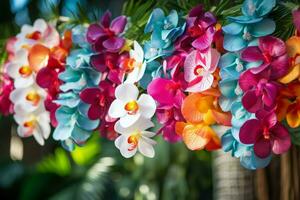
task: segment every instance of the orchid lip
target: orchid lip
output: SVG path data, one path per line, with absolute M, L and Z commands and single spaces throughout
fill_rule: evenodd
M 39 102 L 41 98 L 39 94 L 37 92 L 33 91 L 31 92 L 29 92 L 26 96 L 26 100 L 32 102 L 34 106 L 35 105 L 36 106 Z
M 30 67 L 28 66 L 22 66 L 19 70 L 19 74 L 23 77 L 27 77 L 31 75 L 32 73 L 32 71 Z
M 139 107 L 138 103 L 134 100 L 132 101 L 130 101 L 125 104 L 124 108 L 127 112 L 129 115 L 133 115 L 137 113 L 139 109 Z
M 270 138 L 270 133 L 267 127 L 264 127 L 263 131 L 263 135 L 264 139 L 269 140 Z
M 129 136 L 127 140 L 128 144 L 132 145 L 128 148 L 128 151 L 132 151 L 137 147 L 139 139 L 140 139 L 141 135 L 138 131 L 137 133 L 135 133 Z
M 204 67 L 200 65 L 197 65 L 194 70 L 194 74 L 197 76 L 203 76 L 204 72 Z
M 39 40 L 41 37 L 42 36 L 40 31 L 34 31 L 34 32 L 27 34 L 26 33 L 26 38 L 29 39 L 35 40 Z

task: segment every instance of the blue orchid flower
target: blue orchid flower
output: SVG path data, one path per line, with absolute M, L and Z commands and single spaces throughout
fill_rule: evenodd
M 232 135 L 237 141 L 241 141 L 239 139 L 239 135 L 240 129 L 245 122 L 251 119 L 253 119 L 255 118 L 255 114 L 253 113 L 249 113 L 243 106 L 241 102 L 241 99 L 239 99 L 239 100 L 233 103 L 231 107 L 232 118 L 231 121 L 232 127 L 231 129 Z
M 261 21 L 266 15 L 270 13 L 273 8 L 274 8 L 276 4 L 276 0 L 245 0 L 243 3 L 242 8 L 241 10 L 243 15 L 242 16 L 234 17 L 230 17 L 227 19 L 241 23 L 247 24 L 251 23 L 255 23 Z
M 163 67 L 158 61 L 150 61 L 152 62 L 147 63 L 147 67 L 145 71 L 144 75 L 140 81 L 139 82 L 140 86 L 144 89 L 147 89 L 148 86 L 152 80 L 158 77 L 162 77 L 163 71 L 162 73 Z
M 244 62 L 239 58 L 239 54 L 230 52 L 225 54 L 221 57 L 219 62 L 220 72 L 221 81 L 219 82 L 220 90 L 222 95 L 219 102 L 222 109 L 224 112 L 230 111 L 231 107 L 232 104 L 237 101 L 237 100 L 243 93 L 243 92 L 239 86 L 238 81 L 241 74 L 242 73 L 248 69 L 260 66 L 262 62 L 254 62 L 248 63 Z
M 238 55 L 234 53 L 225 53 L 220 59 L 219 63 L 221 80 L 219 84 L 220 86 L 220 90 L 223 96 L 227 98 L 233 98 L 242 93 L 242 92 L 238 85 L 238 80 L 241 73 L 241 72 L 245 71 L 243 62 L 239 59 Z
M 75 148 L 75 144 L 80 145 L 84 143 L 91 135 L 95 129 L 99 126 L 100 120 L 90 120 L 87 115 L 87 110 L 89 109 L 89 105 L 82 102 L 79 96 L 80 92 L 87 87 L 93 87 L 99 84 L 101 76 L 101 74 L 93 69 L 90 65 L 90 58 L 93 54 L 89 48 L 82 48 L 80 36 L 76 36 L 77 31 L 74 33 L 78 40 L 79 44 L 76 45 L 81 49 L 75 49 L 72 51 L 67 59 L 66 67 L 65 71 L 59 74 L 59 79 L 63 81 L 63 83 L 60 87 L 62 92 L 58 95 L 58 98 L 55 102 L 61 106 L 56 112 L 56 116 L 58 124 L 53 133 L 53 139 L 61 141 L 64 148 L 71 151 Z
M 151 33 L 151 40 L 145 44 L 144 50 L 145 52 L 145 58 L 150 61 L 160 57 L 168 56 L 172 53 L 174 48 L 172 44 L 184 32 L 186 27 L 186 23 L 179 18 L 177 11 L 172 10 L 168 16 L 165 16 L 163 10 L 159 8 L 154 9 L 149 18 L 144 31 L 146 33 Z
M 266 158 L 262 159 L 256 156 L 253 149 L 253 145 L 246 145 L 239 142 L 233 137 L 231 132 L 229 129 L 222 137 L 221 139 L 222 145 L 223 150 L 226 152 L 231 152 L 232 156 L 240 159 L 240 162 L 242 166 L 248 169 L 253 170 L 266 167 L 270 162 L 271 160 L 271 155 Z
M 233 52 L 238 51 L 248 46 L 251 46 L 256 42 L 257 38 L 271 34 L 275 31 L 275 26 L 276 26 L 274 21 L 265 17 L 276 5 L 276 0 L 245 0 L 243 4 L 242 9 L 243 16 L 232 17 L 228 17 L 228 21 L 231 23 L 223 27 L 222 29 L 224 33 L 224 48 L 229 51 Z
M 275 30 L 276 25 L 274 21 L 270 19 L 263 19 L 255 23 L 243 24 L 238 21 L 231 19 L 232 23 L 229 24 L 223 27 L 222 29 L 224 33 L 224 44 L 223 44 L 225 49 L 232 52 L 241 50 L 242 49 L 248 46 L 253 46 L 252 42 L 256 42 L 257 38 L 260 37 L 272 34 Z

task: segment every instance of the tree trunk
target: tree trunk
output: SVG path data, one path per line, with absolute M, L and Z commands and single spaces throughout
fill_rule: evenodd
M 213 153 L 213 185 L 214 189 L 213 194 L 215 200 L 233 200 L 237 199 L 242 200 L 250 200 L 254 199 L 254 171 L 248 170 L 243 168 L 240 164 L 239 159 L 231 157 L 230 153 L 225 153 L 220 150 Z

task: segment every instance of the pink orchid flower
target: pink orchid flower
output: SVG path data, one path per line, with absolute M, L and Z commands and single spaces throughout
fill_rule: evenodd
M 90 104 L 90 107 L 88 111 L 88 115 L 89 119 L 93 120 L 100 119 L 104 119 L 106 116 L 111 103 L 114 99 L 114 91 L 115 89 L 110 82 L 106 81 L 102 81 L 99 83 L 99 87 L 91 88 L 87 88 L 83 90 L 80 94 L 80 97 L 82 101 L 88 104 Z
M 12 79 L 11 79 L 5 74 L 0 74 L 0 113 L 3 115 L 8 115 L 12 113 L 13 111 L 13 105 L 9 97 L 14 88 Z
M 156 78 L 149 84 L 147 90 L 148 94 L 152 96 L 154 100 L 155 100 L 159 103 L 159 107 L 162 108 L 169 108 L 174 106 L 178 108 L 180 108 L 181 105 L 185 96 L 181 88 L 181 86 L 180 82 L 175 82 L 177 81 L 161 78 Z
M 161 124 L 163 124 L 162 128 L 159 131 L 159 133 L 162 133 L 165 140 L 169 142 L 176 142 L 180 140 L 181 140 L 181 136 L 175 133 L 175 125 L 177 121 L 182 121 L 183 119 L 180 109 L 173 107 L 175 108 L 163 108 L 157 109 L 156 115 L 157 117 L 158 122 Z
M 93 55 L 91 58 L 91 63 L 92 67 L 103 74 L 102 78 L 103 77 L 108 77 L 106 78 L 114 83 L 119 84 L 123 81 L 125 73 L 125 71 L 123 68 L 123 63 L 129 58 L 129 54 L 125 52 L 120 54 L 119 53 L 115 53 L 105 52 L 107 53 L 102 53 Z
M 189 13 L 187 20 L 187 29 L 186 34 L 185 34 L 181 37 L 176 45 L 176 49 L 182 49 L 188 52 L 191 48 L 195 48 L 201 51 L 204 51 L 210 47 L 212 42 L 213 42 L 215 31 L 215 26 L 217 22 L 217 21 L 214 15 L 210 12 L 204 12 L 203 6 L 199 4 L 199 6 L 194 7 Z
M 254 74 L 250 71 L 252 70 L 247 70 L 240 76 L 239 83 L 240 88 L 245 92 L 242 98 L 242 103 L 246 110 L 252 113 L 254 113 L 259 110 L 262 109 L 269 110 L 275 107 L 276 103 L 276 98 L 278 91 L 278 84 L 275 82 L 270 80 L 269 77 L 270 72 L 266 70 L 265 70 L 258 74 Z
M 272 79 L 277 79 L 283 76 L 288 72 L 289 66 L 289 62 L 285 44 L 283 41 L 278 38 L 270 36 L 260 37 L 258 42 L 259 46 L 251 46 L 247 48 L 241 52 L 241 59 L 248 62 L 262 62 L 259 66 L 250 69 L 252 73 L 256 74 L 268 68 L 271 72 L 270 77 Z
M 281 154 L 285 152 L 289 149 L 291 145 L 291 141 L 290 136 L 287 129 L 283 125 L 277 121 L 276 114 L 273 112 L 259 111 L 256 115 L 257 119 L 252 119 L 247 121 L 241 128 L 239 135 L 241 142 L 245 144 L 254 144 L 254 151 L 257 156 L 261 158 L 265 158 L 269 156 L 272 152 L 275 154 Z
M 127 21 L 127 20 L 126 16 L 120 16 L 111 21 L 111 13 L 107 11 L 103 16 L 101 19 L 100 23 L 91 24 L 88 29 L 87 32 L 87 40 L 97 52 L 101 52 L 105 50 L 109 51 L 110 52 L 118 52 L 123 46 L 126 40 L 118 35 L 122 34 L 125 28 Z
M 186 90 L 188 92 L 201 92 L 206 90 L 210 88 L 213 83 L 214 79 L 214 77 L 212 73 L 216 70 L 218 62 L 220 57 L 220 53 L 215 49 L 211 48 L 209 48 L 207 52 L 202 52 L 195 50 L 190 53 L 186 58 L 184 65 L 184 77 L 187 82 L 188 82 L 188 86 Z

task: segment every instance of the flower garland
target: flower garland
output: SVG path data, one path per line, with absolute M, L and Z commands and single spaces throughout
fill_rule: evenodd
M 0 110 L 4 115 L 13 114 L 18 126 L 18 134 L 22 137 L 33 136 L 42 146 L 51 132 L 50 122 L 54 128 L 53 138 L 61 142 L 63 147 L 71 151 L 78 145 L 83 145 L 94 132 L 100 132 L 101 136 L 113 141 L 123 157 L 130 158 L 138 152 L 148 157 L 155 157 L 155 138 L 161 134 L 166 141 L 171 143 L 181 141 L 191 150 L 216 150 L 222 147 L 225 152 L 231 152 L 233 156 L 240 159 L 241 165 L 249 169 L 255 169 L 267 166 L 273 154 L 280 154 L 286 152 L 297 137 L 297 129 L 300 125 L 299 102 L 300 52 L 300 35 L 299 10 L 294 11 L 294 21 L 297 31 L 286 43 L 271 35 L 275 30 L 275 22 L 267 16 L 276 6 L 276 0 L 245 1 L 241 7 L 242 16 L 227 17 L 229 24 L 221 27 L 213 13 L 205 11 L 202 5 L 192 8 L 186 18 L 175 10 L 165 13 L 160 7 L 153 10 L 144 29 L 145 34 L 149 35 L 149 39 L 138 41 L 126 38 L 126 33 L 131 27 L 127 17 L 122 15 L 112 19 L 110 11 L 105 13 L 98 22 L 88 25 L 79 25 L 65 31 L 61 37 L 53 25 L 41 19 L 36 20 L 33 26 L 24 25 L 18 35 L 7 42 L 8 59 L 2 70 L 0 102 Z
M 277 79 L 285 75 L 288 69 L 288 59 L 284 42 L 277 38 L 269 36 L 275 29 L 275 23 L 271 19 L 267 18 L 267 14 L 275 7 L 276 1 L 258 1 L 254 4 L 245 1 L 242 7 L 243 16 L 233 17 L 229 17 L 231 23 L 223 27 L 224 37 L 224 48 L 230 52 L 223 55 L 220 62 L 221 74 L 220 88 L 223 95 L 220 101 L 221 108 L 226 111 L 231 111 L 232 115 L 232 127 L 222 138 L 223 147 L 224 151 L 232 151 L 232 155 L 240 159 L 242 165 L 247 168 L 254 169 L 264 167 L 271 161 L 271 151 L 275 154 L 280 154 L 286 152 L 289 148 L 291 143 L 287 129 L 277 120 L 275 112 L 276 106 L 276 100 L 280 86 Z
M 41 19 L 35 21 L 34 26 L 25 25 L 21 28 L 21 32 L 16 36 L 10 49 L 11 57 L 8 62 L 6 68 L 6 73 L 14 81 L 14 88 L 9 95 L 10 95 L 10 99 L 13 104 L 14 114 L 14 118 L 18 125 L 18 134 L 22 137 L 34 136 L 38 143 L 42 145 L 44 144 L 44 140 L 48 138 L 51 130 L 50 123 L 51 119 L 49 113 L 50 107 L 47 106 L 47 99 L 55 96 L 50 89 L 44 89 L 49 82 L 46 78 L 47 74 L 42 74 L 42 70 L 49 69 L 55 73 L 59 73 L 59 70 L 55 70 L 56 64 L 59 63 L 61 68 L 64 67 L 63 63 L 68 53 L 66 46 L 59 44 L 65 42 L 65 39 L 60 40 L 59 34 L 53 25 L 47 23 Z M 56 82 L 53 83 L 55 88 Z

